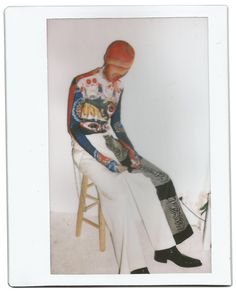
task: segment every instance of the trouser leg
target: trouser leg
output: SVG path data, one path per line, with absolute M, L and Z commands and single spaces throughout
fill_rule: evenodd
M 173 183 L 169 176 L 159 168 L 149 161 L 142 157 L 140 160 L 140 169 L 132 169 L 132 173 L 142 173 L 146 177 L 150 179 L 153 184 L 156 190 L 156 194 L 160 201 L 157 204 L 162 207 L 176 244 L 180 243 L 192 235 L 193 231 L 182 209 L 181 205 L 177 196 L 175 190 Z M 129 156 L 128 158 L 127 150 L 120 142 L 111 135 L 105 137 L 107 147 L 110 149 L 121 163 L 130 167 L 131 162 Z M 163 223 L 159 224 L 164 227 L 167 226 Z M 141 196 L 140 200 L 144 199 Z M 148 223 L 147 227 L 151 226 Z M 167 240 L 167 237 L 163 238 Z M 161 244 L 165 246 L 165 243 Z
M 128 173 L 126 179 L 129 185 L 133 195 L 139 212 L 153 248 L 155 250 L 159 250 L 168 248 L 176 245 L 176 244 L 171 231 L 159 199 L 156 194 L 156 190 L 149 178 L 147 178 L 142 174 L 136 174 Z
M 187 219 L 181 206 L 180 202 L 176 193 L 174 185 L 170 177 L 162 170 L 146 159 L 142 158 L 141 161 L 141 168 L 138 172 L 142 172 L 143 175 L 150 179 L 155 187 L 157 195 L 159 199 L 163 210 L 167 219 L 167 221 L 170 227 L 171 231 L 176 243 L 178 244 L 182 242 L 193 234 L 193 231 Z
M 81 159 L 78 167 L 81 172 L 89 177 L 97 186 L 102 193 L 101 200 L 101 205 L 105 220 L 111 233 L 116 258 L 119 268 L 119 273 L 129 273 L 135 269 L 147 266 L 144 257 L 142 247 L 141 247 L 137 225 L 141 220 L 129 189 L 122 173 L 121 174 L 113 173 L 106 168 L 89 155 L 84 154 Z M 76 152 L 73 159 L 76 164 Z

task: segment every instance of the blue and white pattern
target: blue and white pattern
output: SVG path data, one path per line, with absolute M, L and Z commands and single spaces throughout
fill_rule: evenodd
M 79 88 L 77 88 L 75 92 L 74 101 L 72 109 L 72 113 L 71 113 L 73 117 L 76 120 L 74 121 L 80 122 L 80 119 L 77 113 L 77 109 L 80 103 L 82 103 L 84 100 L 84 98 Z

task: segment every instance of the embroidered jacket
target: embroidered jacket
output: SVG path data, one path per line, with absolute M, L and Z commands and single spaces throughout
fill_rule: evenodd
M 107 167 L 110 171 L 119 172 L 117 162 L 107 157 L 98 151 L 90 142 L 86 136 L 87 135 L 98 133 L 106 133 L 110 126 L 111 126 L 120 142 L 127 148 L 130 158 L 135 161 L 138 156 L 132 144 L 127 135 L 121 122 L 121 99 L 123 91 L 123 88 L 120 80 L 113 83 L 108 81 L 103 75 L 102 68 L 97 68 L 97 69 L 75 77 L 72 82 L 69 93 L 67 121 L 68 125 L 68 131 L 83 148 L 98 161 Z

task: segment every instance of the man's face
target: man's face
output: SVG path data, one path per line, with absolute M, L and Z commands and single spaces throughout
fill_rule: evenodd
M 122 77 L 128 72 L 130 68 L 119 66 L 111 64 L 105 64 L 104 71 L 103 71 L 105 76 L 107 80 L 114 82 Z

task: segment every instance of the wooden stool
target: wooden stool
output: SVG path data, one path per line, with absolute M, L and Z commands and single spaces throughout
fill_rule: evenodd
M 99 243 L 100 251 L 105 251 L 105 221 L 104 217 L 102 213 L 100 202 L 100 195 L 97 187 L 93 182 L 89 183 L 89 180 L 87 176 L 83 175 L 83 176 L 80 195 L 79 204 L 77 215 L 76 230 L 76 236 L 79 237 L 81 233 L 82 223 L 83 221 L 91 225 L 99 230 Z M 84 212 L 93 207 L 98 205 L 98 224 L 84 217 Z M 97 195 L 97 197 L 88 194 L 88 189 L 93 186 L 95 187 Z M 94 201 L 93 202 L 92 204 L 86 205 L 86 199 L 88 198 Z

